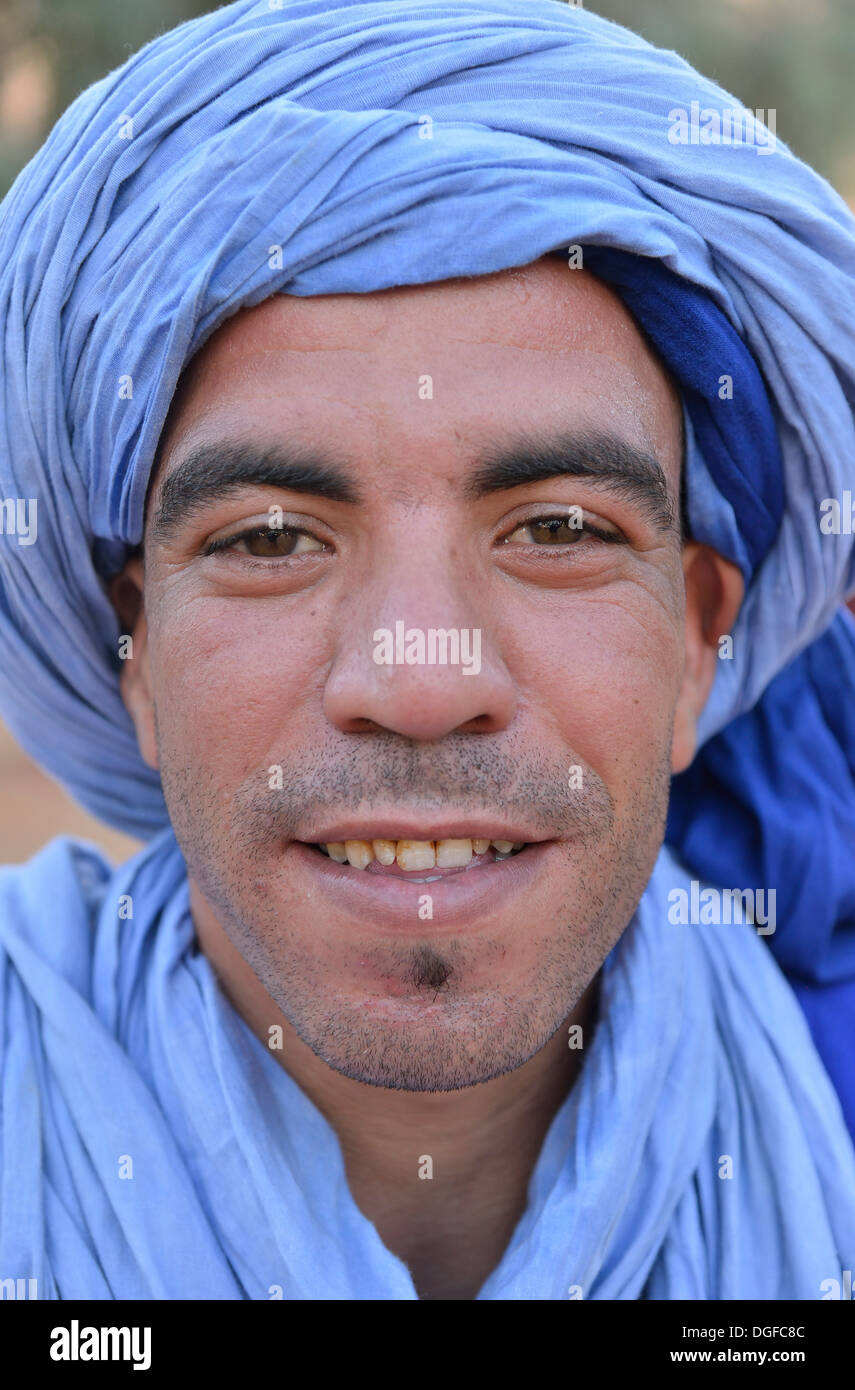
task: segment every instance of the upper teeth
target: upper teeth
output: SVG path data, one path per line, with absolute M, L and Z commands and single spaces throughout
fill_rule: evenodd
M 470 863 L 474 855 L 484 854 L 492 844 L 498 854 L 507 855 L 523 848 L 525 842 L 481 839 L 441 839 L 436 841 L 390 840 L 354 840 L 342 842 L 328 842 L 321 846 L 332 859 L 339 863 L 348 863 L 353 867 L 364 869 L 376 858 L 379 863 L 388 866 L 395 862 L 405 871 L 422 871 L 436 867 L 464 867 Z

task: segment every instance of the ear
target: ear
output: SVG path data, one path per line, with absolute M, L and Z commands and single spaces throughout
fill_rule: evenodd
M 709 696 L 719 658 L 719 638 L 730 633 L 744 595 L 744 583 L 740 569 L 707 546 L 692 542 L 683 547 L 683 564 L 686 600 L 685 617 L 685 660 L 683 680 L 675 712 L 672 748 L 672 773 L 679 773 L 689 766 L 697 748 L 697 722 Z
M 147 764 L 155 770 L 159 769 L 155 728 L 154 705 L 147 638 L 147 626 L 144 603 L 144 570 L 142 557 L 134 552 L 123 569 L 111 582 L 109 586 L 111 600 L 123 626 L 123 635 L 131 637 L 131 642 L 121 644 L 128 648 L 120 673 L 120 689 L 126 707 L 134 723 L 141 755 Z

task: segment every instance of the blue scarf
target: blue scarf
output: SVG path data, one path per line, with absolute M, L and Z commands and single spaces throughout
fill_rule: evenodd
M 195 946 L 184 861 L 169 829 L 111 876 L 98 855 L 67 840 L 56 840 L 24 867 L 0 871 L 0 991 L 9 1011 L 0 1069 L 15 1104 L 12 1126 L 5 1124 L 0 1195 L 0 1268 L 9 1276 L 37 1278 L 40 1298 L 415 1299 L 409 1270 L 386 1247 L 350 1197 L 339 1142 L 326 1120 L 228 1003 L 206 958 Z M 799 1007 L 768 951 L 747 926 L 669 924 L 669 893 L 692 890 L 685 872 L 664 849 L 636 916 L 602 968 L 599 1021 L 577 1082 L 553 1120 L 531 1179 L 528 1206 L 500 1263 L 480 1290 L 481 1299 L 818 1299 L 855 1261 L 855 1159 L 830 1082 L 813 1050 Z M 123 896 L 158 909 L 124 921 L 118 909 Z M 63 908 L 61 926 L 44 909 L 45 884 Z

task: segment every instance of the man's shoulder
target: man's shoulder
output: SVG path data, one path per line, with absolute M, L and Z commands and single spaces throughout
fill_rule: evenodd
M 36 959 L 78 985 L 82 983 L 81 968 L 85 973 L 94 938 L 94 926 L 114 869 L 102 852 L 92 844 L 66 835 L 50 841 L 25 863 L 0 866 L 0 960 L 6 966 L 10 961 L 20 973 L 28 974 L 27 967 Z

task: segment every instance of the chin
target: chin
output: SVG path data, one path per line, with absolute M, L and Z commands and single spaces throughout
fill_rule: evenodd
M 545 1045 L 565 1016 L 563 1006 L 554 1024 L 546 1024 L 539 1009 L 534 1015 L 498 994 L 449 997 L 443 990 L 412 992 L 376 995 L 340 1002 L 321 1011 L 303 1010 L 290 1020 L 301 1038 L 324 1063 L 348 1078 L 374 1086 L 417 1092 L 453 1091 L 481 1084 L 521 1067 Z

